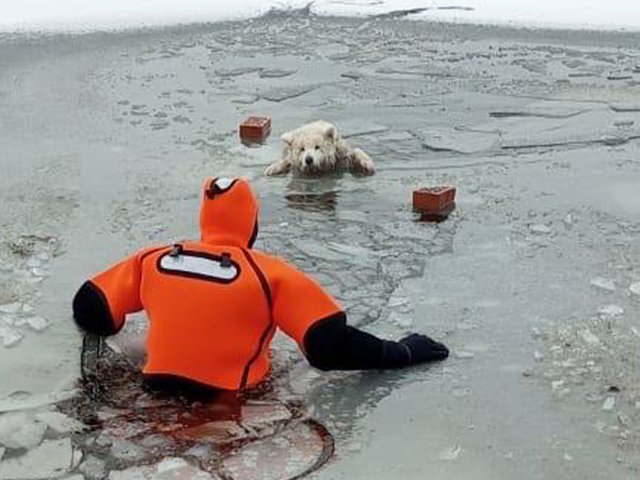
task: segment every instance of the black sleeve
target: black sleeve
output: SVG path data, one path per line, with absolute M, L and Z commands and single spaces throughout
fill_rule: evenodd
M 89 280 L 83 284 L 74 297 L 72 305 L 74 318 L 77 325 L 85 331 L 104 336 L 112 335 L 120 331 L 115 326 L 106 298 L 100 289 Z
M 307 359 L 312 366 L 321 370 L 357 370 L 401 368 L 412 364 L 411 352 L 408 347 L 398 342 L 382 340 L 372 335 L 347 325 L 345 314 L 341 313 L 332 317 L 323 320 L 312 326 L 306 334 L 304 340 L 304 346 Z

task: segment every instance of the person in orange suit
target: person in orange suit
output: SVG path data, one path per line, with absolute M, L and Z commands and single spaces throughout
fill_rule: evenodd
M 248 182 L 242 179 L 207 178 L 204 183 L 200 218 L 201 236 L 200 241 L 185 241 L 177 244 L 143 249 L 85 282 L 73 298 L 73 316 L 78 326 L 85 331 L 104 336 L 113 335 L 123 327 L 127 314 L 145 310 L 149 319 L 146 364 L 143 371 L 150 384 L 157 386 L 183 384 L 205 389 L 242 390 L 263 381 L 270 370 L 270 345 L 277 328 L 295 340 L 311 365 L 321 370 L 392 369 L 446 358 L 449 352 L 445 346 L 424 335 L 413 334 L 397 342 L 384 340 L 348 325 L 343 308 L 311 278 L 284 261 L 252 248 L 258 232 L 258 202 Z

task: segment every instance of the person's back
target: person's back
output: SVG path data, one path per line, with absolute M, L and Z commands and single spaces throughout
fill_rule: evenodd
M 264 380 L 270 368 L 270 344 L 277 327 L 296 341 L 312 365 L 325 370 L 334 369 L 394 368 L 424 361 L 447 358 L 447 348 L 421 335 L 413 335 L 399 342 L 384 341 L 346 325 L 344 310 L 317 283 L 283 261 L 252 249 L 258 230 L 258 204 L 248 183 L 240 179 L 213 179 L 205 180 L 201 211 L 201 240 L 142 250 L 86 282 L 77 293 L 73 302 L 74 318 L 82 329 L 103 335 L 112 335 L 123 327 L 126 315 L 145 309 L 150 320 L 147 344 L 147 362 L 143 370 L 149 379 L 181 379 L 215 389 L 240 390 Z

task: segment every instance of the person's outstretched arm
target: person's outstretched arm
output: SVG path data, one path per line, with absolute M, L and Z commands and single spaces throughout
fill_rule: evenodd
M 76 324 L 84 331 L 104 336 L 115 334 L 123 327 L 126 315 L 142 310 L 140 295 L 141 269 L 141 262 L 147 254 L 157 250 L 157 248 L 151 248 L 140 251 L 116 264 L 107 270 L 94 276 L 83 284 L 75 295 L 72 303 L 73 315 Z
M 304 349 L 306 357 L 311 365 L 321 370 L 355 370 L 400 368 L 429 361 L 442 360 L 448 357 L 449 352 L 446 346 L 423 335 L 413 334 L 396 342 L 382 339 L 346 324 L 346 315 L 341 312 L 331 317 L 320 321 L 310 327 L 304 338 Z
M 255 251 L 259 264 L 263 266 L 270 283 L 274 321 L 285 333 L 296 341 L 311 365 L 322 370 L 357 370 L 398 368 L 425 362 L 447 358 L 449 351 L 444 345 L 423 335 L 413 334 L 397 342 L 384 340 L 348 325 L 344 311 L 340 305 L 314 280 L 286 263 Z

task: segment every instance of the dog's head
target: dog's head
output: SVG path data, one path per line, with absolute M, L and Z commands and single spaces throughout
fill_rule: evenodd
M 285 133 L 281 137 L 290 151 L 290 156 L 293 169 L 298 172 L 306 174 L 313 174 L 325 172 L 333 170 L 336 162 L 336 153 L 337 131 L 335 127 L 329 124 L 322 122 L 316 122 L 294 131 Z

